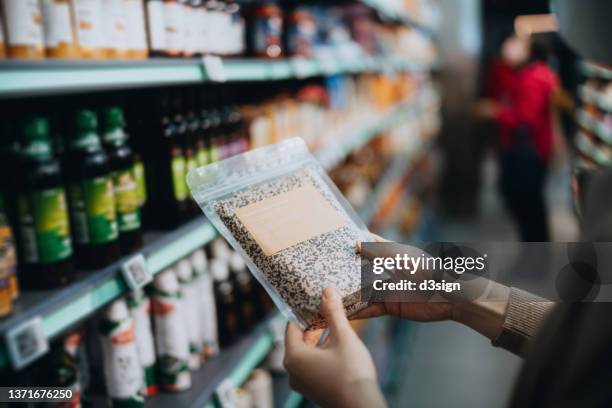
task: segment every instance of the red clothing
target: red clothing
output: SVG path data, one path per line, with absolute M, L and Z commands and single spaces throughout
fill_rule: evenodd
M 492 63 L 487 80 L 486 89 L 486 96 L 496 102 L 503 107 L 507 107 L 511 106 L 512 98 L 515 93 L 515 89 L 517 85 L 518 72 L 502 60 L 498 59 Z M 513 131 L 512 127 L 502 123 L 498 123 L 498 142 L 502 148 L 509 145 Z
M 541 62 L 534 62 L 516 72 L 515 83 L 510 89 L 510 101 L 509 105 L 503 105 L 498 115 L 497 120 L 502 127 L 511 131 L 506 140 L 500 140 L 502 148 L 510 144 L 513 132 L 519 125 L 527 125 L 535 148 L 544 161 L 548 162 L 552 154 L 554 141 L 551 106 L 551 97 L 559 85 L 559 81 L 555 73 L 545 64 Z

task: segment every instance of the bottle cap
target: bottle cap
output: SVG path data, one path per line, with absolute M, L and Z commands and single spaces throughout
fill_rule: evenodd
M 97 116 L 93 111 L 87 110 L 79 110 L 76 115 L 76 127 L 78 131 L 96 132 L 98 127 L 98 123 Z
M 42 117 L 35 117 L 25 122 L 23 128 L 23 134 L 26 142 L 35 141 L 49 141 L 50 138 L 49 133 L 49 124 L 47 119 Z
M 216 258 L 211 261 L 211 274 L 214 280 L 219 282 L 224 281 L 229 279 L 229 271 L 227 261 L 224 259 L 220 259 Z
M 239 272 L 244 270 L 246 266 L 246 265 L 241 255 L 240 255 L 236 252 L 232 252 L 230 255 L 229 261 L 230 269 L 234 272 Z
M 124 125 L 123 110 L 119 107 L 114 106 L 104 109 L 102 117 L 105 129 L 109 129 L 122 128 Z
M 153 283 L 154 286 L 158 291 L 170 294 L 174 294 L 178 292 L 180 288 L 175 272 L 172 268 L 168 268 L 155 276 Z
M 211 246 L 211 251 L 213 256 L 220 259 L 229 260 L 231 252 L 226 242 L 222 238 L 218 237 L 212 241 Z
M 193 271 L 191 262 L 188 259 L 184 258 L 177 263 L 175 268 L 176 274 L 180 283 L 187 283 L 191 281 L 193 276 Z
M 105 311 L 104 316 L 107 320 L 120 321 L 127 319 L 129 316 L 128 308 L 126 303 L 124 299 L 120 298 L 110 304 Z
M 190 258 L 193 268 L 197 274 L 202 274 L 206 273 L 207 263 L 208 265 L 207 259 L 205 253 L 203 249 L 198 249 L 191 254 Z

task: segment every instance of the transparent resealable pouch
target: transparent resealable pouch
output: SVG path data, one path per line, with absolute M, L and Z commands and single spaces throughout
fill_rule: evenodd
M 221 234 L 244 258 L 251 272 L 264 287 L 284 316 L 304 329 L 325 326 L 325 320 L 318 314 L 322 290 L 328 286 L 335 286 L 342 298 L 347 314 L 351 315 L 368 305 L 361 301 L 360 257 L 356 252 L 356 242 L 370 240 L 367 228 L 337 188 L 301 138 L 292 138 L 273 145 L 260 148 L 193 170 L 187 176 L 187 183 L 195 199 L 207 217 Z

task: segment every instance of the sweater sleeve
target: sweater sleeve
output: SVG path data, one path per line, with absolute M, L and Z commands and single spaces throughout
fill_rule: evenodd
M 501 332 L 497 338 L 492 341 L 492 345 L 503 348 L 522 357 L 526 342 L 535 335 L 542 322 L 555 305 L 554 303 L 529 293 L 513 287 L 511 289 L 510 296 Z

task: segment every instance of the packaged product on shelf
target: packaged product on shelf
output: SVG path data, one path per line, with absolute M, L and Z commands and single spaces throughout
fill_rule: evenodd
M 72 261 L 73 252 L 66 195 L 59 160 L 53 157 L 48 122 L 45 118 L 40 117 L 26 121 L 23 128 L 21 148 L 22 156 L 22 168 L 27 170 L 22 176 L 17 194 L 17 226 L 19 237 L 19 254 L 25 281 L 31 287 L 42 288 L 59 287 L 74 280 L 74 269 Z
M 11 278 L 15 268 L 15 253 L 12 232 L 5 213 L 4 199 L 4 195 L 0 193 L 0 317 L 4 317 L 8 315 L 12 312 L 12 307 Z
M 294 138 L 230 158 L 222 162 L 200 168 L 188 175 L 187 180 L 193 195 L 207 216 L 221 233 L 244 258 L 255 276 L 266 289 L 286 317 L 303 328 L 325 326 L 325 321 L 318 313 L 322 289 L 331 284 L 338 289 L 349 316 L 367 305 L 360 300 L 360 258 L 355 252 L 355 242 L 369 240 L 367 228 L 329 179 L 325 171 L 308 150 L 302 139 Z
M 201 317 L 198 312 L 199 294 L 197 283 L 192 265 L 189 259 L 184 258 L 175 265 L 175 269 L 180 285 L 180 289 L 184 307 L 183 312 L 183 316 L 189 342 L 189 357 L 188 362 L 190 370 L 196 370 L 200 367 L 201 361 L 201 353 L 203 346 L 201 336 L 201 328 L 200 330 Z
M 102 353 L 106 391 L 111 400 L 114 407 L 144 407 L 145 400 L 142 393 L 144 381 L 142 368 L 139 358 L 136 341 L 134 323 L 129 314 L 125 299 L 117 299 L 104 312 L 103 316 L 99 323 L 99 336 L 102 347 Z
M 164 54 L 166 47 L 165 31 L 164 8 L 164 0 L 146 0 L 146 16 L 148 40 L 151 56 L 160 56 Z
M 155 367 L 156 359 L 154 341 L 151 323 L 151 302 L 148 296 L 146 296 L 143 290 L 138 289 L 129 293 L 127 297 L 127 303 L 130 315 L 133 320 L 135 329 L 135 335 L 138 352 L 139 360 L 144 372 L 144 394 L 148 396 L 156 394 L 158 390 L 155 378 Z
M 2 9 L 0 6 L 0 59 L 2 59 L 6 58 L 6 43 L 4 33 L 4 25 L 3 21 L 4 19 L 2 11 Z
M 251 395 L 248 392 L 241 388 L 237 388 L 233 394 L 232 399 L 231 406 L 234 408 L 251 408 L 253 407 Z
M 267 355 L 264 362 L 266 368 L 272 372 L 278 374 L 286 373 L 283 362 L 285 354 L 285 347 L 284 336 L 286 324 L 283 320 L 277 319 L 273 319 L 270 323 L 269 328 L 274 338 L 272 350 Z
M 267 1 L 262 3 L 249 6 L 246 11 L 248 49 L 252 56 L 270 58 L 277 58 L 281 57 L 283 53 L 282 44 L 282 32 L 283 24 L 282 11 L 276 1 Z
M 183 34 L 184 24 L 183 20 L 184 12 L 184 8 L 180 0 L 164 0 L 165 47 L 164 51 L 167 56 L 174 57 L 180 56 L 183 50 Z
M 215 259 L 221 259 L 229 262 L 232 252 L 229 247 L 225 239 L 221 236 L 217 236 L 211 242 L 208 247 L 211 257 Z
M 317 32 L 316 23 L 311 13 L 304 7 L 295 7 L 288 15 L 285 24 L 286 26 L 285 35 L 287 55 L 309 58 L 313 55 L 313 45 Z
M 157 380 L 161 389 L 173 392 L 177 392 L 189 389 L 191 385 L 191 376 L 188 365 L 189 355 L 189 343 L 184 318 L 184 306 L 179 284 L 173 269 L 167 269 L 155 276 L 153 284 L 152 307 L 154 319 L 156 350 L 158 358 L 157 363 L 158 373 Z
M 208 269 L 207 260 L 205 253 L 203 249 L 198 249 L 191 254 L 190 259 L 196 276 L 196 283 L 198 287 L 199 299 L 198 309 L 201 323 L 200 328 L 201 331 L 200 336 L 203 342 L 202 354 L 204 358 L 213 356 L 218 354 L 219 348 L 217 319 L 212 278 Z
M 134 152 L 134 175 L 137 188 L 137 193 L 139 205 L 141 209 L 146 204 L 147 198 L 146 174 L 144 161 L 142 155 L 138 152 Z
M 253 371 L 243 386 L 243 388 L 251 395 L 251 408 L 274 408 L 274 397 L 272 377 L 267 370 L 260 368 L 253 369 Z
M 238 253 L 232 252 L 229 260 L 229 264 L 231 273 L 231 278 L 237 293 L 237 297 L 239 321 L 239 325 L 241 332 L 246 333 L 254 326 L 257 316 L 255 308 L 256 296 L 256 289 L 253 280 L 247 269 L 243 259 Z
M 238 339 L 239 333 L 238 301 L 236 289 L 231 279 L 229 270 L 227 260 L 223 259 L 212 259 L 210 263 L 210 269 L 214 284 L 214 295 L 216 303 L 217 321 L 219 332 L 219 342 L 222 347 L 228 346 Z
M 53 58 L 74 59 L 78 57 L 78 50 L 76 42 L 76 38 L 72 15 L 70 0 L 41 0 L 42 22 L 43 22 L 46 53 L 46 57 Z
M 75 17 L 76 37 L 80 55 L 81 58 L 90 59 L 99 59 L 105 57 L 104 48 L 107 44 L 105 39 L 104 16 L 102 8 L 102 0 L 72 0 L 72 3 Z
M 126 17 L 128 44 L 128 57 L 134 59 L 144 59 L 148 57 L 147 39 L 144 4 L 142 0 L 122 0 Z
M 98 123 L 96 113 L 86 110 L 80 110 L 76 116 L 76 129 L 70 145 L 70 149 L 66 161 L 67 165 L 68 191 L 74 243 L 78 263 L 87 268 L 99 268 L 107 265 L 117 260 L 120 256 L 114 189 L 110 165 L 108 156 L 102 147 L 98 133 Z
M 120 245 L 122 253 L 129 254 L 141 248 L 143 243 L 140 207 L 141 206 L 135 172 L 135 163 L 133 150 L 128 143 L 128 136 L 124 130 L 123 111 L 117 107 L 110 107 L 103 110 L 103 125 L 102 140 L 108 154 L 113 183 Z
M 6 26 L 7 42 L 7 53 L 9 57 L 23 59 L 40 59 L 44 58 L 44 45 L 41 12 L 39 0 L 2 0 L 3 14 Z
M 102 18 L 104 42 L 104 46 L 106 57 L 116 59 L 123 59 L 127 58 L 129 54 L 128 47 L 128 36 L 126 14 L 124 10 L 124 0 L 102 0 Z

